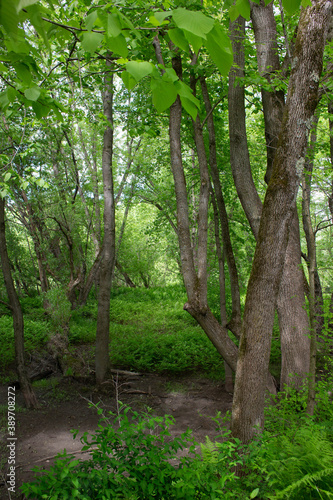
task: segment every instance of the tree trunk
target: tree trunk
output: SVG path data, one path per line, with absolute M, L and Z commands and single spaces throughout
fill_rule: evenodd
M 9 257 L 8 258 L 5 229 L 5 203 L 4 199 L 0 197 L 0 252 L 2 268 L 5 284 L 10 306 L 13 313 L 13 322 L 15 341 L 15 354 L 16 368 L 18 373 L 18 377 L 26 405 L 29 408 L 34 408 L 38 407 L 38 403 L 30 382 L 24 362 L 24 324 L 21 306 L 16 292 L 11 273 Z
M 292 218 L 290 220 L 289 236 L 276 305 L 278 314 L 280 334 L 281 350 L 281 364 L 280 391 L 289 386 L 300 389 L 306 381 L 309 371 L 310 354 L 309 323 L 305 301 L 305 294 L 303 277 L 303 273 L 301 265 L 301 253 L 299 223 L 296 205 L 294 202 Z
M 248 219 L 253 233 L 256 239 L 258 235 L 261 214 L 262 208 L 262 204 L 253 181 L 252 175 L 247 141 L 246 126 L 246 117 L 244 99 L 244 86 L 236 82 L 236 78 L 240 78 L 244 77 L 244 55 L 243 40 L 245 36 L 245 19 L 240 17 L 230 24 L 230 37 L 232 42 L 234 57 L 234 66 L 231 70 L 229 76 L 228 100 L 229 120 L 230 154 L 230 160 L 232 172 L 237 192 L 244 211 Z
M 289 240 L 285 264 L 281 280 L 281 286 L 276 305 L 278 312 L 282 353 L 282 362 L 280 384 L 280 388 L 291 383 L 290 372 L 299 376 L 293 380 L 297 387 L 301 386 L 308 373 L 309 361 L 309 328 L 308 319 L 305 307 L 305 293 L 303 283 L 303 274 L 301 266 L 301 254 L 298 220 L 291 225 L 295 233 Z M 261 204 L 252 180 L 252 189 L 244 190 L 244 178 L 252 178 L 251 169 L 248 159 L 248 153 L 240 152 L 237 146 L 239 136 L 246 133 L 245 122 L 244 89 L 237 87 L 233 89 L 235 76 L 243 76 L 244 59 L 242 42 L 241 38 L 236 36 L 240 29 L 232 23 L 231 30 L 235 55 L 235 62 L 240 67 L 236 70 L 231 71 L 229 79 L 229 106 L 233 104 L 229 111 L 231 154 L 231 160 L 236 188 L 244 210 L 256 239 L 258 235 L 258 224 L 261 212 Z M 251 14 L 256 40 L 258 67 L 261 75 L 265 77 L 270 82 L 274 71 L 279 70 L 279 61 L 276 50 L 276 27 L 272 4 L 265 7 L 263 3 L 261 5 L 251 4 Z M 265 180 L 269 181 L 281 126 L 284 97 L 281 91 L 271 91 L 263 90 L 262 94 L 267 154 L 267 168 Z M 243 147 L 247 147 L 247 143 L 243 137 Z M 243 23 L 240 19 L 234 22 L 239 22 L 244 30 Z M 252 200 L 246 198 L 252 196 Z
M 113 73 L 110 71 L 112 64 L 108 59 L 106 63 L 108 68 L 105 77 L 105 90 L 103 94 L 103 102 L 104 114 L 109 124 L 107 126 L 104 133 L 103 142 L 102 168 L 103 174 L 104 208 L 104 240 L 103 244 L 104 250 L 100 270 L 100 278 L 98 298 L 97 328 L 96 333 L 96 350 L 95 359 L 96 383 L 101 384 L 105 379 L 109 365 L 109 339 L 110 307 L 111 281 L 115 259 L 115 214 L 112 163 L 113 141 L 113 111 L 112 107 L 113 99 Z
M 219 227 L 219 215 L 214 193 L 212 188 L 211 198 L 213 207 L 214 215 L 215 242 L 216 246 L 216 251 L 218 260 L 219 268 L 219 286 L 220 306 L 221 324 L 223 327 L 227 327 L 228 320 L 227 319 L 226 301 L 225 280 L 224 264 L 225 262 L 224 253 L 221 247 Z M 232 370 L 228 364 L 224 360 L 225 380 L 225 388 L 226 392 L 233 393 L 233 374 Z
M 267 190 L 263 207 L 257 244 L 247 292 L 236 377 L 232 416 L 232 434 L 245 442 L 250 441 L 257 431 L 263 428 L 264 416 L 265 390 L 270 353 L 271 340 L 274 318 L 274 310 L 279 288 L 287 246 L 290 226 L 293 217 L 295 201 L 304 164 L 309 130 L 318 101 L 318 84 L 322 69 L 323 53 L 328 26 L 332 11 L 332 4 L 326 0 L 314 0 L 311 6 L 301 11 L 286 104 L 281 133 L 276 154 L 274 159 L 273 172 Z
M 291 227 L 294 234 L 290 234 L 276 307 L 278 314 L 279 322 L 282 360 L 280 382 L 280 390 L 292 383 L 297 389 L 302 386 L 307 376 L 309 368 L 310 347 L 309 336 L 309 323 L 305 305 L 305 294 L 301 264 L 301 252 L 299 226 L 297 211 L 295 202 L 294 217 Z M 263 0 L 259 5 L 251 2 L 251 17 L 255 35 L 258 67 L 260 75 L 265 77 L 268 83 L 271 83 L 275 72 L 280 71 L 280 63 L 278 53 L 276 25 L 272 2 L 266 6 Z M 267 166 L 265 181 L 269 182 L 272 171 L 274 158 L 280 132 L 284 107 L 284 92 L 273 88 L 270 90 L 262 89 L 262 100 L 265 125 L 265 134 L 267 153 Z M 293 379 L 289 376 L 293 374 Z
M 177 219 L 178 237 L 181 257 L 182 273 L 187 294 L 188 300 L 184 307 L 197 321 L 203 329 L 216 348 L 232 369 L 236 370 L 237 354 L 237 348 L 228 335 L 226 328 L 222 327 L 208 308 L 206 292 L 207 284 L 207 275 L 205 275 L 204 246 L 208 242 L 202 242 L 198 252 L 198 276 L 195 270 L 191 239 L 186 183 L 182 161 L 180 132 L 182 111 L 181 102 L 178 96 L 170 109 L 169 130 L 171 161 L 171 165 L 174 181 L 177 206 Z M 206 208 L 204 199 L 199 204 L 199 210 L 200 215 L 198 223 L 203 225 L 199 228 L 200 234 L 206 234 L 206 223 L 204 213 Z M 173 60 L 173 67 L 180 78 L 181 76 L 181 60 L 176 56 Z M 206 190 L 210 187 L 206 184 L 206 175 L 202 180 L 202 196 L 206 196 Z
M 251 2 L 251 18 L 255 36 L 257 59 L 259 74 L 264 77 L 270 84 L 275 72 L 280 70 L 279 52 L 278 52 L 276 24 L 272 2 L 265 6 L 265 2 L 261 0 L 260 5 Z M 278 141 L 282 120 L 284 105 L 284 92 L 281 90 L 267 90 L 262 88 L 261 92 L 265 127 L 265 135 L 267 154 L 267 168 L 265 178 L 266 183 L 268 184 L 272 171 L 275 152 L 277 148 Z
M 230 237 L 228 217 L 226 209 L 220 181 L 218 168 L 216 148 L 216 141 L 214 121 L 210 100 L 205 78 L 201 76 L 200 81 L 207 117 L 207 125 L 209 137 L 209 160 L 210 170 L 213 182 L 219 216 L 221 225 L 223 246 L 224 255 L 227 261 L 229 274 L 232 300 L 232 312 L 230 320 L 226 326 L 239 338 L 241 329 L 241 312 L 238 274 Z
M 308 174 L 307 168 L 303 173 L 302 184 L 303 197 L 302 202 L 303 224 L 306 236 L 307 243 L 308 257 L 309 262 L 308 266 L 309 280 L 309 309 L 311 333 L 309 377 L 308 380 L 308 392 L 307 413 L 313 416 L 315 401 L 316 362 L 317 342 L 315 319 L 315 280 L 316 258 L 316 251 L 315 234 L 312 227 L 310 210 L 311 184 L 311 179 L 307 178 Z

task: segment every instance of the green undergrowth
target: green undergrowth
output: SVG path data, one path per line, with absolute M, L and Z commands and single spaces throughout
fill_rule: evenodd
M 186 294 L 182 286 L 173 286 L 145 289 L 116 288 L 112 290 L 110 309 L 110 355 L 112 366 L 120 368 L 138 371 L 176 374 L 184 372 L 198 372 L 215 379 L 221 379 L 224 375 L 223 362 L 213 346 L 192 317 L 182 309 L 186 299 Z M 21 300 L 25 323 L 25 347 L 27 352 L 42 348 L 54 331 L 54 321 L 46 314 L 40 297 L 32 298 L 28 297 Z M 90 300 L 87 305 L 71 312 L 69 323 L 69 340 L 73 348 L 80 344 L 94 344 L 96 335 L 97 304 L 95 300 Z M 5 310 L 0 318 L 0 355 L 4 367 L 14 361 L 14 342 L 12 318 Z
M 65 453 L 60 454 L 48 472 L 36 467 L 34 481 L 23 485 L 22 489 L 27 498 L 55 500 L 77 499 L 84 500 L 145 500 L 149 499 L 168 500 L 178 499 L 189 500 L 243 500 L 314 499 L 329 500 L 333 498 L 333 449 L 332 410 L 317 404 L 314 417 L 306 416 L 304 395 L 290 388 L 287 393 L 279 394 L 273 405 L 267 406 L 266 417 L 266 429 L 247 445 L 232 437 L 226 425 L 228 418 L 218 415 L 212 419 L 221 433 L 214 443 L 207 437 L 204 443 L 199 444 L 194 441 L 190 430 L 175 438 L 170 432 L 175 419 L 167 415 L 157 417 L 146 413 L 140 414 L 121 404 L 119 414 L 110 414 L 101 420 L 97 430 L 93 433 L 85 433 L 81 439 L 83 451 L 91 451 L 89 460 L 81 460 Z M 325 401 L 327 388 L 332 382 L 332 375 L 318 386 L 317 401 Z

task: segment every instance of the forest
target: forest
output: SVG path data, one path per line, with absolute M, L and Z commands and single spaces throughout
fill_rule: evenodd
M 333 206 L 333 47 L 332 0 L 155 0 L 0 0 L 0 252 L 2 272 L 0 278 L 0 498 L 63 499 L 333 499 L 333 277 L 332 254 Z M 89 459 L 65 453 L 26 481 L 18 479 L 17 457 L 6 442 L 18 432 L 17 451 L 25 422 L 41 418 L 46 407 L 58 404 L 64 394 L 59 388 L 81 383 L 78 398 L 87 385 L 100 402 L 87 398 L 98 417 L 95 433 L 84 433 L 80 438 Z M 217 414 L 209 415 L 219 433 L 198 437 L 185 427 L 180 436 L 170 431 L 176 420 L 148 403 L 155 377 L 165 380 L 168 395 L 184 391 L 181 381 L 192 379 L 184 400 L 191 406 L 191 390 L 202 382 L 215 397 Z M 148 396 L 145 404 L 119 398 L 130 377 L 143 377 L 132 393 Z M 108 415 L 100 406 L 112 392 L 115 410 Z

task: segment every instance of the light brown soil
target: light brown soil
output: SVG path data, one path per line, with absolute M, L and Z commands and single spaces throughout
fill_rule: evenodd
M 25 410 L 21 391 L 17 389 L 16 406 L 17 443 L 16 452 L 16 492 L 22 483 L 31 480 L 33 476 L 31 469 L 35 466 L 47 468 L 51 465 L 56 455 L 66 449 L 68 453 L 75 453 L 77 458 L 82 458 L 80 436 L 86 431 L 94 432 L 100 418 L 95 407 L 88 403 L 98 404 L 106 412 L 118 412 L 119 401 L 138 411 L 145 411 L 150 407 L 153 415 L 173 415 L 176 424 L 170 428 L 172 436 L 177 436 L 188 428 L 192 429 L 196 442 L 204 442 L 207 435 L 213 440 L 218 434 L 215 422 L 211 419 L 220 411 L 222 416 L 231 408 L 232 396 L 224 391 L 223 383 L 192 376 L 172 377 L 149 374 L 137 376 L 113 374 L 108 383 L 104 384 L 103 389 L 97 392 L 91 379 L 67 377 L 54 378 L 35 388 L 40 406 L 38 410 Z M 21 494 L 9 495 L 5 482 L 8 469 L 7 459 L 8 451 L 6 447 L 8 435 L 5 434 L 6 416 L 0 426 L 1 469 L 0 474 L 0 500 L 23 498 Z M 0 404 L 7 402 L 7 386 L 0 386 Z M 79 429 L 78 437 L 74 440 L 70 429 Z

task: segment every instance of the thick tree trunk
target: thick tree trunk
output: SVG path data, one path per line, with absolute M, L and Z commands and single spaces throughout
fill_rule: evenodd
M 293 222 L 292 227 L 295 233 L 289 240 L 284 269 L 282 274 L 280 291 L 276 305 L 278 313 L 280 327 L 280 336 L 283 355 L 281 372 L 280 387 L 293 383 L 300 387 L 307 375 L 309 364 L 309 325 L 305 306 L 305 293 L 303 283 L 303 274 L 301 266 L 301 254 L 298 225 Z M 265 7 L 263 3 L 261 5 L 251 4 L 251 14 L 256 40 L 258 66 L 260 73 L 270 82 L 272 78 L 272 74 L 279 69 L 279 61 L 276 48 L 276 27 L 272 4 Z M 284 97 L 281 91 L 271 91 L 263 90 L 262 95 L 267 153 L 267 168 L 265 180 L 269 181 L 271 174 L 273 160 L 277 146 L 277 138 L 280 132 L 284 102 Z M 239 151 L 237 147 L 231 147 L 231 161 L 236 165 L 233 169 L 235 184 L 243 207 L 255 237 L 258 238 L 258 219 L 261 213 L 261 205 L 254 187 L 245 194 L 253 198 L 245 203 L 245 195 L 240 193 L 244 188 L 243 183 L 242 168 L 248 179 L 252 177 L 250 163 L 241 159 L 249 156 Z M 231 144 L 238 141 L 237 134 L 238 129 L 246 133 L 245 126 L 245 117 L 244 94 L 238 87 L 232 89 L 235 73 L 231 72 L 229 86 L 229 104 L 233 104 L 229 112 L 229 122 L 234 125 L 230 128 L 230 140 Z M 241 39 L 236 37 L 239 28 L 231 25 L 231 30 L 236 61 L 239 66 L 237 70 L 240 77 L 244 62 L 243 49 Z M 293 380 L 289 377 L 290 372 L 299 376 Z M 243 146 L 248 147 L 243 138 Z M 244 21 L 238 20 L 242 25 Z
M 274 319 L 274 311 L 287 247 L 290 223 L 292 222 L 295 201 L 303 168 L 309 130 L 318 101 L 318 84 L 322 69 L 323 53 L 328 26 L 332 11 L 332 2 L 325 0 L 313 0 L 311 7 L 302 10 L 299 23 L 281 135 L 274 161 L 273 172 L 267 190 L 263 207 L 257 245 L 247 292 L 236 377 L 232 416 L 232 434 L 245 442 L 249 441 L 258 429 L 263 429 L 264 415 L 265 391 L 270 354 L 271 338 Z
M 97 328 L 96 333 L 96 350 L 95 359 L 96 383 L 101 384 L 105 379 L 109 365 L 109 333 L 111 281 L 115 259 L 115 214 L 112 163 L 113 141 L 113 112 L 112 108 L 113 98 L 113 75 L 110 69 L 112 63 L 107 61 L 108 70 L 105 77 L 105 90 L 103 94 L 103 100 L 104 114 L 110 125 L 107 126 L 104 133 L 102 163 L 103 179 L 104 201 L 104 239 L 103 244 L 104 250 L 100 270 L 100 278 L 98 298 Z
M 279 287 L 279 291 L 276 304 L 277 308 L 279 323 L 281 348 L 281 364 L 280 391 L 291 385 L 299 390 L 306 381 L 309 371 L 310 354 L 309 323 L 308 316 L 306 311 L 305 296 L 303 273 L 301 265 L 301 253 L 299 223 L 296 205 L 294 203 L 293 214 L 290 220 L 289 237 L 284 262 L 283 271 Z
M 5 201 L 0 196 L 0 252 L 2 269 L 7 293 L 11 309 L 13 313 L 13 322 L 15 341 L 15 354 L 16 368 L 18 373 L 18 377 L 27 408 L 34 408 L 38 407 L 38 403 L 30 382 L 24 362 L 24 324 L 21 306 L 16 292 L 11 273 L 10 263 L 7 251 L 5 228 Z
M 307 376 L 309 368 L 310 347 L 309 336 L 309 323 L 305 305 L 305 292 L 303 282 L 303 274 L 301 266 L 301 249 L 298 217 L 295 202 L 294 217 L 291 227 L 293 234 L 290 233 L 282 277 L 276 306 L 279 320 L 282 359 L 280 383 L 280 389 L 292 384 L 297 388 L 301 387 Z M 255 35 L 259 73 L 266 78 L 267 82 L 271 83 L 275 73 L 281 68 L 278 54 L 276 25 L 272 2 L 266 6 L 263 0 L 259 5 L 251 2 L 251 17 Z M 262 89 L 262 99 L 265 127 L 265 133 L 267 153 L 267 166 L 265 181 L 269 182 L 272 171 L 274 158 L 280 132 L 284 107 L 284 92 L 273 88 L 270 90 Z M 292 373 L 294 377 L 290 377 Z

